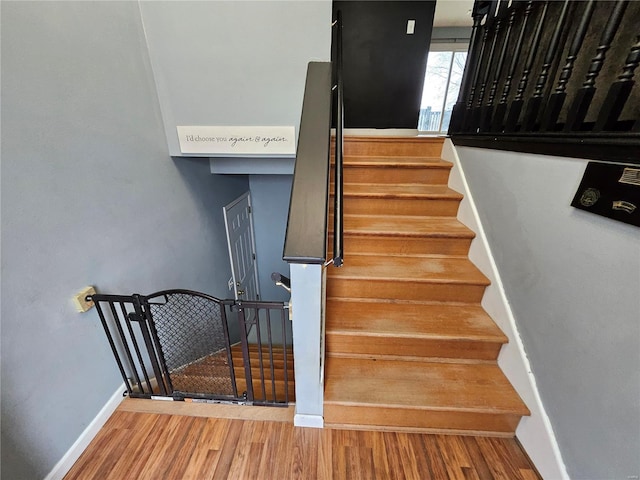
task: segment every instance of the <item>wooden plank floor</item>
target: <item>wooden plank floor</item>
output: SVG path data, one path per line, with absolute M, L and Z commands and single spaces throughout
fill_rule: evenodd
M 515 439 L 327 429 L 295 428 L 290 422 L 234 419 L 143 412 L 119 407 L 66 476 L 65 480 L 110 479 L 152 479 L 156 480 L 193 479 L 285 480 L 342 479 L 444 480 L 489 479 L 527 480 L 540 478 Z

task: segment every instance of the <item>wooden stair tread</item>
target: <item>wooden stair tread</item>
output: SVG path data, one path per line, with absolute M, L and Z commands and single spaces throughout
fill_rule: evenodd
M 414 362 L 409 369 L 406 362 L 394 360 L 382 360 L 355 358 L 328 357 L 326 366 L 327 370 L 327 380 L 325 388 L 325 404 L 334 405 L 358 405 L 399 409 L 408 408 L 419 410 L 440 410 L 464 412 L 480 412 L 504 414 L 528 415 L 529 411 L 497 365 L 482 363 L 442 363 Z
M 382 184 L 360 183 L 344 183 L 343 196 L 348 197 L 388 198 L 432 199 L 449 199 L 460 200 L 463 198 L 461 194 L 444 185 L 418 184 Z
M 351 214 L 343 216 L 344 234 L 349 235 L 405 236 L 410 237 L 434 237 L 457 238 L 475 238 L 475 233 L 453 217 L 421 216 L 412 216 L 392 217 L 385 215 L 365 215 Z M 329 225 L 334 225 L 331 217 Z
M 416 283 L 442 283 L 484 285 L 490 285 L 489 281 L 467 257 L 415 255 L 368 255 L 350 254 L 342 267 L 328 270 L 329 282 L 331 278 L 378 280 L 391 280 L 399 282 Z
M 327 303 L 327 320 L 326 329 L 328 335 L 348 335 L 379 336 L 399 338 L 424 338 L 454 340 L 468 340 L 507 343 L 508 339 L 483 309 L 478 305 L 455 305 L 439 303 L 399 303 L 372 301 L 357 299 L 330 299 Z

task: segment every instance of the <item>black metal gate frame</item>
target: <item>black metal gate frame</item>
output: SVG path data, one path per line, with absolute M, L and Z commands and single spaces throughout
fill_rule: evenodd
M 98 294 L 88 296 L 87 300 L 93 300 L 126 389 L 125 395 L 136 398 L 171 399 L 183 402 L 186 398 L 204 401 L 273 406 L 286 406 L 289 402 L 288 388 L 291 376 L 288 366 L 289 359 L 286 344 L 287 305 L 280 302 L 222 300 L 207 294 L 183 289 L 174 289 L 157 292 L 147 296 L 135 294 L 129 296 Z M 173 388 L 172 375 L 153 314 L 153 307 L 167 305 L 172 297 L 179 295 L 197 301 L 208 302 L 218 307 L 232 391 L 224 394 L 191 391 L 187 392 Z M 244 368 L 246 390 L 239 393 L 231 349 L 227 309 L 237 313 Z M 282 339 L 284 395 L 278 399 L 276 388 L 272 331 L 272 311 L 279 312 L 282 329 Z M 255 393 L 248 338 L 249 333 L 254 326 L 258 348 L 259 392 Z M 267 342 L 264 346 L 260 325 L 262 310 L 267 313 L 262 316 L 266 321 Z M 271 381 L 270 389 L 265 382 L 265 367 L 269 368 Z M 138 326 L 143 346 L 138 340 L 134 326 Z M 268 367 L 264 359 L 264 349 L 268 354 Z M 127 376 L 127 366 L 131 374 Z M 111 323 L 106 312 L 111 316 Z

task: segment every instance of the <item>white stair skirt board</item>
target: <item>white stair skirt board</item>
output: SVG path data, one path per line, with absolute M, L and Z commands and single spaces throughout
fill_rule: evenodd
M 463 194 L 463 198 L 456 218 L 477 234 L 470 247 L 469 258 L 491 280 L 491 285 L 486 289 L 482 302 L 483 307 L 509 339 L 509 343 L 502 347 L 498 360 L 498 364 L 532 413 L 529 417 L 523 417 L 516 431 L 516 436 L 542 476 L 549 479 L 569 479 L 553 429 L 543 404 L 512 312 L 505 293 L 503 285 L 467 182 L 455 147 L 450 139 L 446 139 L 442 151 L 442 159 L 453 163 L 449 181 L 449 187 Z
M 110 417 L 123 400 L 123 393 L 127 388 L 122 383 L 107 402 L 70 448 L 45 478 L 45 480 L 61 480 L 65 476 Z
M 294 426 L 299 427 L 324 428 L 324 421 L 323 417 L 318 415 L 296 414 L 294 417 Z

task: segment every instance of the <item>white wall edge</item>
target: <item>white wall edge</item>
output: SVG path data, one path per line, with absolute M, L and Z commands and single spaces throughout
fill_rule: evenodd
M 324 421 L 322 416 L 318 415 L 299 414 L 295 414 L 294 419 L 294 427 L 324 428 Z
M 458 191 L 464 195 L 458 214 L 458 219 L 477 234 L 472 243 L 469 257 L 491 281 L 491 286 L 487 288 L 481 304 L 508 337 L 510 342 L 502 348 L 498 361 L 500 367 L 529 408 L 531 415 L 522 419 L 516 431 L 516 435 L 543 478 L 568 480 L 569 478 L 550 420 L 545 409 L 512 311 L 509 304 L 500 275 L 473 199 L 455 147 L 450 139 L 445 139 L 441 158 L 453 164 L 449 182 L 449 187 Z
M 45 480 L 61 480 L 68 472 L 113 413 L 120 404 L 124 398 L 122 393 L 127 389 L 122 383 L 99 412 L 70 448 L 45 478 Z

